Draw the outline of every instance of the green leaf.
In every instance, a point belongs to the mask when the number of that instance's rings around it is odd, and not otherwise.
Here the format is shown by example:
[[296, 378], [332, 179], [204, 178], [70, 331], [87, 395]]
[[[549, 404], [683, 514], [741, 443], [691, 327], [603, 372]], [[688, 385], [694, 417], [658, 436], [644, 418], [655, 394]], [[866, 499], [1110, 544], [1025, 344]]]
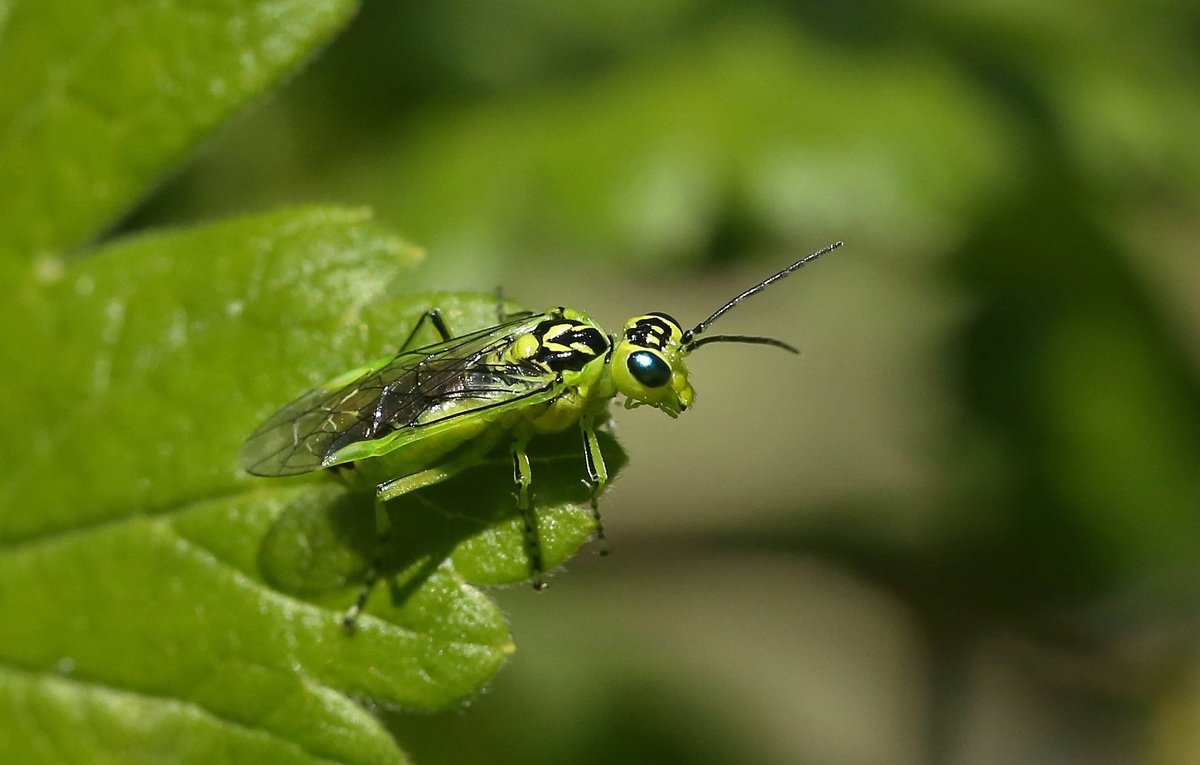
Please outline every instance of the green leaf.
[[26, 259], [75, 247], [90, 238], [138, 200], [150, 185], [188, 152], [200, 138], [234, 110], [290, 70], [342, 25], [357, 5], [351, 0], [183, 0], [166, 4], [128, 0], [86, 3], [79, 0], [39, 0], [0, 4], [0, 179], [8, 191], [0, 201], [0, 257]]
[[226, 494], [241, 487], [235, 460], [241, 438], [280, 400], [354, 364], [371, 333], [365, 308], [384, 297], [418, 256], [414, 250], [368, 222], [366, 212], [318, 209], [278, 213], [177, 233], [147, 235], [105, 247], [77, 264], [5, 318], [5, 326], [23, 327], [0, 342], [5, 368], [23, 370], [4, 379], [22, 403], [6, 422], [23, 437], [22, 448], [13, 455], [2, 497], [6, 506], [38, 509], [0, 515], [0, 540], [19, 541], [79, 526]]
[[[352, 638], [341, 628], [340, 615], [358, 594], [376, 546], [372, 501], [321, 475], [283, 481], [251, 479], [236, 468], [239, 443], [270, 411], [327, 377], [394, 349], [420, 316], [436, 304], [461, 332], [495, 322], [493, 296], [439, 295], [398, 298], [420, 253], [369, 222], [363, 210], [301, 209], [113, 243], [71, 262], [61, 255], [96, 235], [220, 119], [291, 67], [348, 16], [352, 2], [220, 2], [187, 7], [120, 2], [91, 7], [62, 0], [0, 7], [0, 176], [15, 193], [0, 197], [1, 360], [11, 458], [0, 485], [0, 762], [402, 762], [404, 754], [359, 699], [399, 708], [439, 709], [476, 693], [514, 649], [498, 607], [469, 582], [504, 583], [528, 578], [529, 570], [506, 457], [486, 461], [464, 480], [392, 503], [394, 534], [384, 558], [383, 580]], [[562, 562], [590, 537], [594, 523], [581, 485], [582, 455], [551, 438], [532, 455], [541, 540], [549, 566]], [[615, 473], [624, 458], [611, 439], [604, 440]]]
[[[386, 731], [353, 698], [424, 711], [443, 707], [476, 693], [514, 649], [500, 609], [468, 582], [501, 583], [528, 578], [508, 462], [501, 455], [445, 485], [395, 501], [384, 575], [355, 636], [345, 635], [338, 617], [356, 596], [375, 545], [370, 498], [349, 493], [327, 475], [267, 480], [242, 475], [235, 464], [240, 441], [271, 411], [316, 382], [395, 348], [422, 314], [437, 303], [456, 332], [495, 322], [495, 298], [483, 294], [397, 297], [419, 253], [370, 223], [362, 211], [308, 208], [114, 243], [67, 267], [51, 284], [14, 283], [14, 300], [0, 307], [0, 325], [13, 329], [0, 342], [0, 363], [7, 370], [0, 391], [11, 408], [5, 431], [17, 435], [0, 494], [0, 722], [15, 734], [0, 738], [0, 762], [180, 761], [397, 762], [404, 759]], [[551, 566], [565, 559], [592, 534], [579, 445], [576, 433], [534, 444], [533, 463], [541, 539]], [[615, 471], [624, 458], [608, 438], [603, 445]]]

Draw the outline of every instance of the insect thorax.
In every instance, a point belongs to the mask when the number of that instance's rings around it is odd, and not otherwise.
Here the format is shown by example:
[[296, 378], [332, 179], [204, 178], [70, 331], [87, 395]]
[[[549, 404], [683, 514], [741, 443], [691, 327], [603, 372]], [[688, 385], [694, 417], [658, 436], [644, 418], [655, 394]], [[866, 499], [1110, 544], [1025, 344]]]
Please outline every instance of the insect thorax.
[[550, 374], [563, 373], [565, 378], [572, 372], [580, 372], [591, 363], [604, 360], [612, 346], [606, 334], [582, 313], [568, 308], [558, 308], [520, 337], [516, 338], [508, 354], [511, 360], [536, 364]]
[[563, 316], [553, 315], [536, 325], [528, 334], [535, 342], [535, 347], [526, 343], [526, 348], [532, 351], [525, 357], [552, 373], [578, 372], [591, 363], [605, 357], [611, 347], [609, 339], [599, 327], [582, 317], [578, 318], [570, 316], [579, 312], [565, 311]]
[[545, 318], [520, 337], [515, 338], [505, 355], [508, 361], [539, 367], [551, 379], [557, 379], [561, 385], [560, 392], [545, 408], [527, 421], [536, 432], [557, 432], [576, 423], [584, 415], [606, 419], [607, 403], [616, 392], [607, 373], [607, 360], [612, 348], [612, 339], [582, 312], [571, 309], [556, 308], [548, 311]]

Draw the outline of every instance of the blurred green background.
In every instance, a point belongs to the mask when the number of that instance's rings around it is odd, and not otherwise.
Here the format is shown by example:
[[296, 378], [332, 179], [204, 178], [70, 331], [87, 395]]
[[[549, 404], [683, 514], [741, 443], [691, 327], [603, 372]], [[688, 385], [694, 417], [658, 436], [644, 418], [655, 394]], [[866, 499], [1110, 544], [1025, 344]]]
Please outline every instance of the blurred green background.
[[543, 595], [517, 588], [500, 593], [520, 650], [486, 694], [461, 711], [423, 717], [383, 713], [417, 762], [626, 763], [1192, 763], [1200, 761], [1200, 276], [1200, 9], [1194, 3], [1001, 0], [813, 3], [642, 0], [397, 3], [368, 0], [348, 30], [286, 86], [227, 126], [122, 225], [128, 231], [310, 201], [364, 204], [430, 253], [412, 289], [494, 289], [530, 306], [576, 305], [612, 328], [631, 313], [661, 309], [692, 323], [776, 268], [837, 238], [845, 248], [723, 319], [724, 332], [772, 334], [802, 348], [800, 359], [754, 347], [710, 347], [691, 361], [700, 404], [677, 422], [649, 410], [618, 414], [618, 432], [632, 460], [603, 504], [614, 556], [579, 556]]

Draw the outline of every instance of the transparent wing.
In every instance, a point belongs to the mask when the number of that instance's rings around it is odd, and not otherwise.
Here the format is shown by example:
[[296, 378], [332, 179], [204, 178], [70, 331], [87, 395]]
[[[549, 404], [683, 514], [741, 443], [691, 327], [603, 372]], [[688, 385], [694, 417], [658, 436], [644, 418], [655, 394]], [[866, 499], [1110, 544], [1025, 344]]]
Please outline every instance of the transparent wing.
[[548, 390], [555, 380], [536, 364], [503, 362], [500, 358], [513, 339], [535, 327], [546, 314], [532, 314], [447, 341], [401, 352], [389, 361], [365, 367], [362, 373], [347, 383], [313, 389], [276, 413], [247, 439], [240, 454], [240, 465], [249, 473], [261, 476], [282, 476], [307, 473], [336, 463], [330, 459], [340, 450], [353, 443], [378, 439], [398, 430], [424, 428], [452, 418], [462, 417]]

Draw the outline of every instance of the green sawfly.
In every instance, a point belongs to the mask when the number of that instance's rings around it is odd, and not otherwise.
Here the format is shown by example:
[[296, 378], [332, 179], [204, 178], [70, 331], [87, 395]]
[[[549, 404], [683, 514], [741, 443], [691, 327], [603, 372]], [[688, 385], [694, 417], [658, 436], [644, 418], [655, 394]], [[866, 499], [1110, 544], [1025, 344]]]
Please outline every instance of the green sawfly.
[[[711, 325], [736, 305], [842, 245], [838, 241], [795, 262], [737, 295], [689, 330], [667, 313], [653, 312], [629, 318], [620, 334], [609, 334], [582, 311], [566, 307], [502, 316], [496, 325], [454, 337], [437, 309], [425, 313], [396, 354], [358, 367], [305, 394], [277, 412], [246, 439], [239, 461], [244, 470], [256, 476], [290, 476], [331, 468], [352, 487], [374, 493], [378, 531], [387, 528], [383, 502], [448, 479], [480, 463], [489, 452], [506, 442], [511, 453], [518, 508], [524, 519], [525, 543], [535, 588], [545, 588], [543, 561], [529, 498], [533, 479], [526, 447], [534, 437], [579, 427], [584, 442], [584, 465], [598, 537], [603, 546], [604, 533], [595, 501], [607, 483], [608, 473], [595, 431], [610, 419], [609, 402], [623, 395], [625, 408], [654, 407], [674, 418], [692, 407], [695, 395], [684, 359], [698, 348], [715, 343], [751, 343], [798, 352], [784, 341], [761, 336], [705, 334]], [[344, 620], [352, 630], [378, 570], [377, 560], [364, 590]], [[424, 324], [430, 323], [441, 339], [432, 344], [410, 347]]]

